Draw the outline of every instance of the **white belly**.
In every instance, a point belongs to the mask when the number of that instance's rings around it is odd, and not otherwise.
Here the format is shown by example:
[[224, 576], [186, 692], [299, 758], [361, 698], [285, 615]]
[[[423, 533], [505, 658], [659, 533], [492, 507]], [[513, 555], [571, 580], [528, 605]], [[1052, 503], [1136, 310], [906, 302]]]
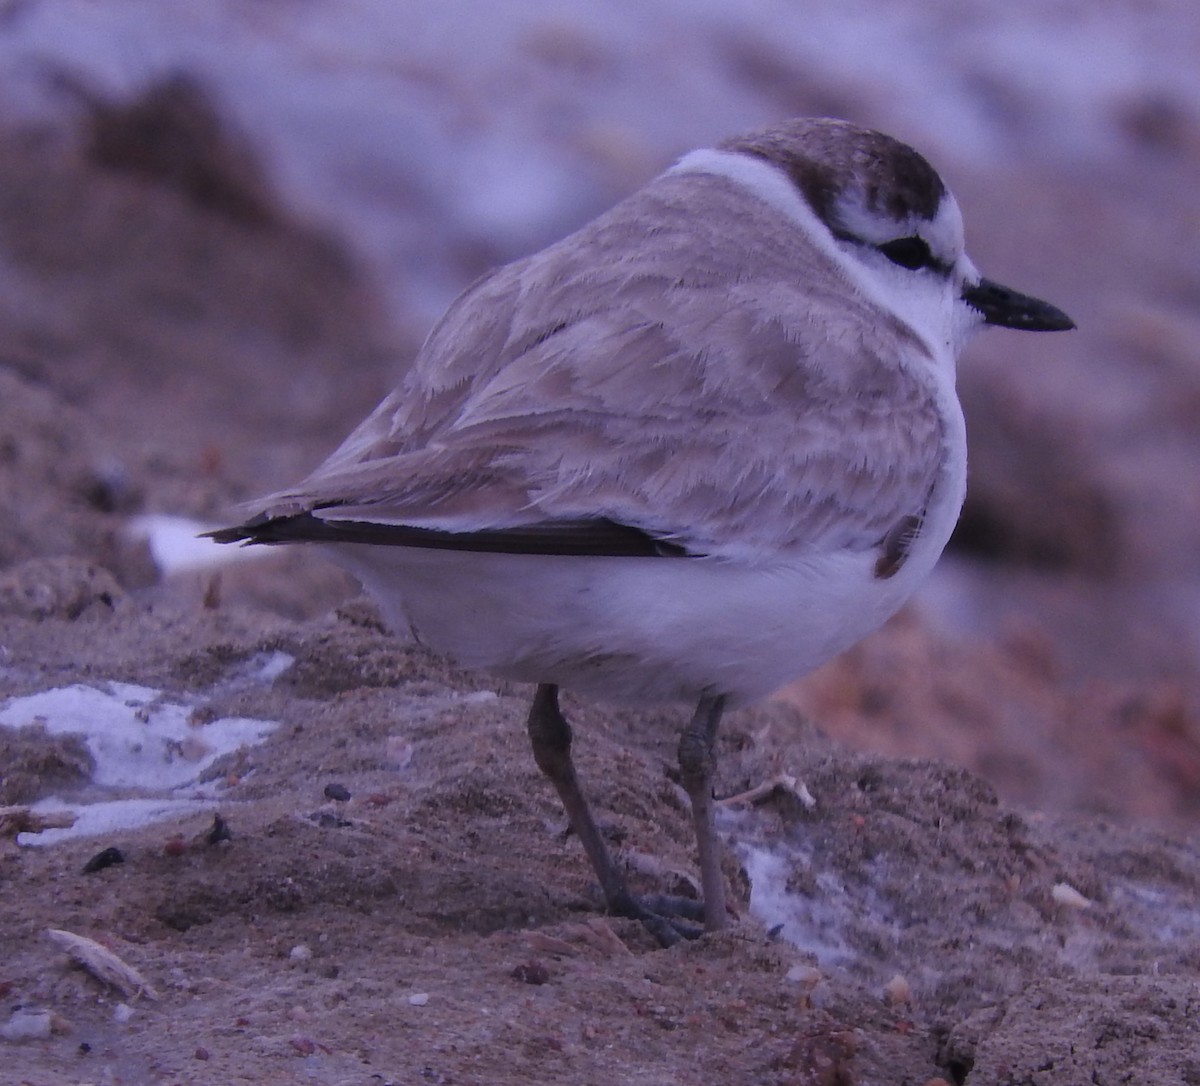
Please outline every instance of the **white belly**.
[[724, 693], [733, 706], [756, 700], [832, 658], [881, 624], [901, 606], [932, 567], [946, 540], [930, 538], [929, 524], [897, 575], [884, 581], [874, 577], [875, 552], [861, 552], [783, 559], [751, 566], [716, 559], [523, 556], [353, 545], [330, 546], [331, 556], [359, 579], [380, 604], [393, 629], [454, 658], [463, 666], [522, 681], [551, 682], [601, 698], [639, 701], [694, 700], [705, 692]]

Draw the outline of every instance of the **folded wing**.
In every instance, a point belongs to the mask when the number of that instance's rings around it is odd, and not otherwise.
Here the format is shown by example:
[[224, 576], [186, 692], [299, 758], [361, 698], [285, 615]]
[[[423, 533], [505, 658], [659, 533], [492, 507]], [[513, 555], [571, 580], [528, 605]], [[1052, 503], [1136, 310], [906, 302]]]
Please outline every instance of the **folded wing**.
[[[944, 460], [943, 429], [930, 394], [928, 350], [916, 335], [837, 279], [837, 271], [783, 216], [722, 178], [711, 178], [698, 197], [694, 175], [684, 200], [680, 178], [666, 175], [581, 231], [541, 253], [493, 272], [460, 296], [431, 334], [406, 379], [308, 480], [263, 502], [258, 515], [217, 538], [272, 542], [319, 539], [526, 553], [712, 555], [873, 547], [899, 518], [923, 512]], [[636, 223], [661, 222], [653, 235], [638, 234]], [[690, 255], [685, 276], [678, 276], [680, 252]]]

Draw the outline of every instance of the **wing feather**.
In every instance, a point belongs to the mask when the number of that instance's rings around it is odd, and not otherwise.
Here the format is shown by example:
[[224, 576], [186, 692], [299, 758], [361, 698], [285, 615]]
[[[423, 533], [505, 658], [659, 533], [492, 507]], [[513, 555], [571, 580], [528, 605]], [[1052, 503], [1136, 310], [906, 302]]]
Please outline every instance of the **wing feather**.
[[[923, 512], [943, 465], [945, 434], [933, 397], [930, 352], [915, 333], [856, 292], [833, 264], [773, 209], [723, 178], [665, 175], [583, 230], [533, 257], [492, 272], [462, 294], [431, 333], [406, 379], [321, 467], [298, 487], [267, 500], [263, 518], [313, 512], [322, 519], [404, 525], [442, 533], [480, 533], [560, 522], [622, 525], [699, 554], [874, 547], [899, 518]], [[678, 267], [681, 252], [692, 256], [681, 276]]]

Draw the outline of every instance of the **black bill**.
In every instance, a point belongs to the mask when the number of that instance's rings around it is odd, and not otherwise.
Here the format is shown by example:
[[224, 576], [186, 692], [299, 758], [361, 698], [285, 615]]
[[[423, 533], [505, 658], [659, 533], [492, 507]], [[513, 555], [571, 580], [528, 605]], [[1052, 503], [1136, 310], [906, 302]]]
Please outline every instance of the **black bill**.
[[983, 314], [985, 323], [1019, 330], [1038, 331], [1057, 331], [1074, 329], [1076, 325], [1062, 310], [1039, 299], [1019, 293], [1009, 288], [982, 278], [977, 284], [964, 288], [962, 296], [964, 301]]

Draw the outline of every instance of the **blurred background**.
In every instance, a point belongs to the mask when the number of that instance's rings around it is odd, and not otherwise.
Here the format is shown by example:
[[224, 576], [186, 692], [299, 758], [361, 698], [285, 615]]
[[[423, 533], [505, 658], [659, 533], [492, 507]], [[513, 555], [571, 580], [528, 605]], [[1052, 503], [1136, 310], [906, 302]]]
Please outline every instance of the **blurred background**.
[[[295, 480], [319, 461], [394, 382], [445, 305], [478, 273], [560, 238], [695, 147], [791, 115], [836, 115], [885, 130], [913, 144], [934, 162], [964, 207], [971, 255], [987, 276], [1057, 303], [1078, 321], [1078, 333], [1037, 337], [994, 331], [970, 347], [959, 372], [971, 440], [971, 494], [951, 552], [921, 598], [886, 629], [785, 695], [845, 742], [894, 754], [943, 756], [981, 772], [1011, 800], [1039, 807], [1189, 822], [1200, 812], [1200, 80], [1200, 12], [1191, 1], [1042, 0], [1002, 5], [974, 0], [613, 0], [609, 3], [455, 0], [416, 6], [381, 0], [243, 0], [198, 4], [159, 0], [0, 0], [0, 603], [17, 607], [32, 563], [62, 555], [88, 560], [130, 593], [207, 592], [202, 575], [170, 581], [128, 526], [155, 513], [217, 523], [234, 502]], [[304, 620], [354, 590], [337, 575], [293, 553], [224, 579], [225, 599]]]

